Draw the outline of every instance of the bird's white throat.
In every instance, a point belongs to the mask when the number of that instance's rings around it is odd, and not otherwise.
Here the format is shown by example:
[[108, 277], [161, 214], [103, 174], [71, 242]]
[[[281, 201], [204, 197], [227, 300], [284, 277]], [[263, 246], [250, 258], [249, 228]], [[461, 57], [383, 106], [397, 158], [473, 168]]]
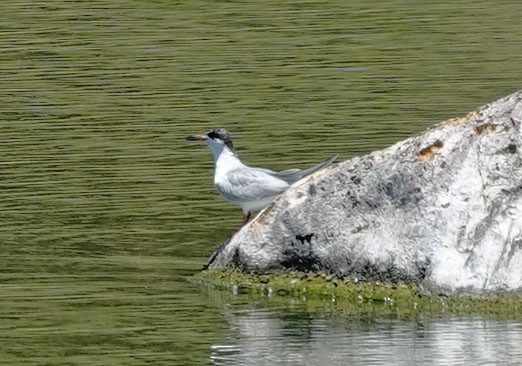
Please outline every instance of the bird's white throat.
[[226, 145], [222, 144], [215, 143], [214, 141], [206, 141], [211, 150], [213, 154], [215, 167], [214, 182], [215, 184], [221, 182], [229, 171], [240, 168], [245, 167], [245, 166], [239, 159], [232, 150], [229, 149]]

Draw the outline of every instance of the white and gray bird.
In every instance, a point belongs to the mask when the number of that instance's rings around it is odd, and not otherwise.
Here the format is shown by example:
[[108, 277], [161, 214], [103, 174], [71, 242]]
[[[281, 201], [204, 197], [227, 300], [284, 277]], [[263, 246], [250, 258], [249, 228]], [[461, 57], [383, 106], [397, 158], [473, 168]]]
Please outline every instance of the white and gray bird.
[[213, 153], [215, 169], [214, 174], [214, 184], [218, 192], [228, 201], [241, 207], [243, 214], [242, 225], [246, 224], [250, 218], [251, 212], [263, 209], [279, 195], [289, 188], [292, 184], [327, 166], [335, 160], [338, 154], [308, 169], [290, 169], [278, 172], [267, 169], [247, 166], [241, 162], [235, 152], [230, 134], [225, 128], [215, 128], [202, 135], [193, 135], [186, 137], [186, 140], [195, 141], [204, 141], [209, 147]]

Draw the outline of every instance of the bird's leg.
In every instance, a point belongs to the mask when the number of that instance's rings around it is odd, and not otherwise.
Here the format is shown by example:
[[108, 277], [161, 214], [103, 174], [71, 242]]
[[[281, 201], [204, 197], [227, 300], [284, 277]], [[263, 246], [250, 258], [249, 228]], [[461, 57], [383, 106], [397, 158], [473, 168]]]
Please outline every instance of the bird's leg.
[[245, 224], [249, 221], [251, 214], [252, 213], [248, 212], [242, 215], [242, 221], [240, 226], [232, 236], [233, 237], [238, 233]]
[[243, 214], [242, 218], [241, 227], [245, 225], [249, 220], [251, 215], [250, 211], [248, 212], [244, 214]]

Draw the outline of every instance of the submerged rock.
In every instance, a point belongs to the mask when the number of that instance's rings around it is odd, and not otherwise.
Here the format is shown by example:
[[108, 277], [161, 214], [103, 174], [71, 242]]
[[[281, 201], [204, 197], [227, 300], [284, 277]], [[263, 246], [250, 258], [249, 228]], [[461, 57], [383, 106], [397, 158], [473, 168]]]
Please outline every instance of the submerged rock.
[[425, 132], [383, 150], [349, 160], [321, 171], [295, 184], [216, 251], [209, 261], [208, 267], [218, 269], [236, 268], [243, 271], [265, 273], [274, 270], [291, 269], [329, 274], [350, 279], [392, 282], [407, 281], [421, 285], [426, 292], [448, 294], [485, 294], [493, 292], [522, 292], [522, 90], [459, 118], [451, 119], [429, 129]]

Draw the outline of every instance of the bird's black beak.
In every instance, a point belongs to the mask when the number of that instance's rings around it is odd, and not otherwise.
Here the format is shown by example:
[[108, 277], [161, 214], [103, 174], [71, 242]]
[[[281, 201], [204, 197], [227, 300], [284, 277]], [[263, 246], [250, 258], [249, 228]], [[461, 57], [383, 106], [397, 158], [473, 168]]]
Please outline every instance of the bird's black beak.
[[186, 140], [191, 141], [204, 141], [208, 138], [207, 137], [206, 135], [191, 135], [186, 137]]

